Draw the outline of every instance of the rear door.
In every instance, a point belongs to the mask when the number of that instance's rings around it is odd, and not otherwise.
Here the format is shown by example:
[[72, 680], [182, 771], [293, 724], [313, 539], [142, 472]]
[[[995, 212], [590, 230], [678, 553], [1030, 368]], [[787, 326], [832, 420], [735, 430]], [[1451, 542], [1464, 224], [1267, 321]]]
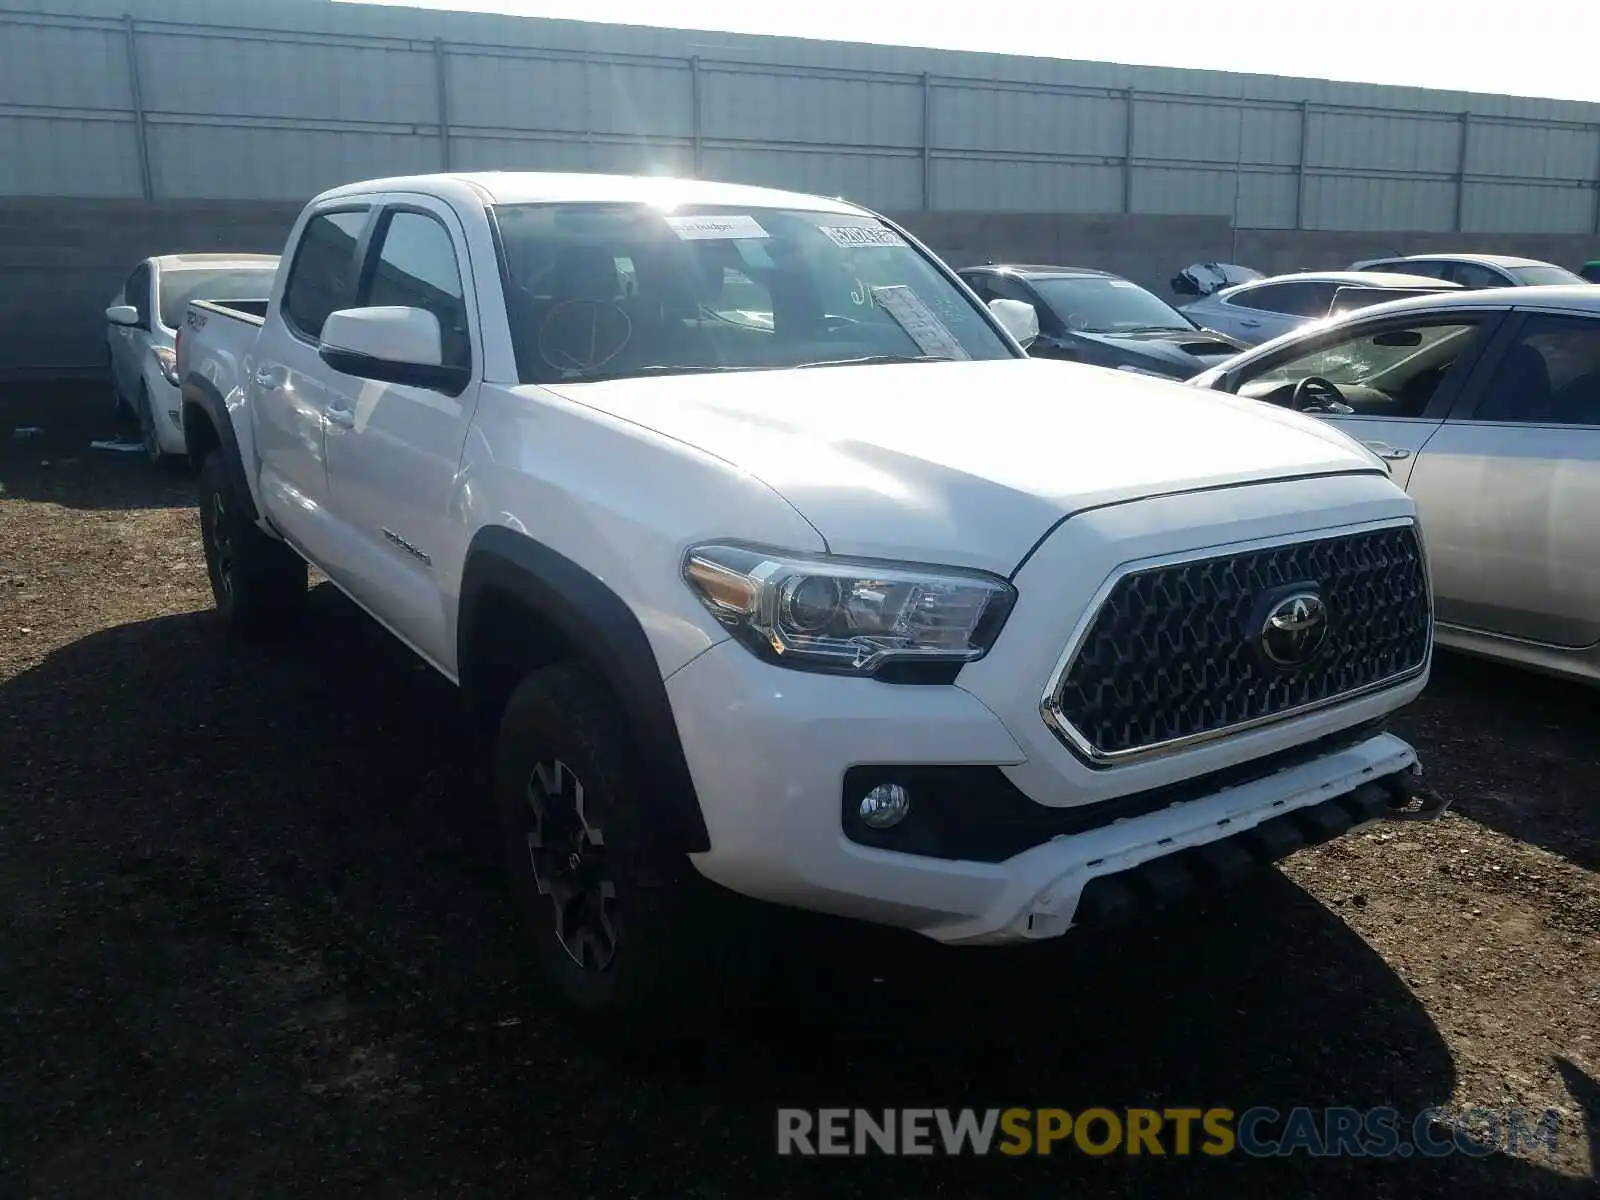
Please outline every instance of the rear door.
[[286, 266], [285, 282], [256, 343], [254, 359], [245, 359], [243, 385], [251, 394], [262, 502], [273, 524], [324, 569], [336, 570], [341, 556], [336, 527], [329, 511], [325, 443], [329, 409], [352, 409], [358, 382], [329, 369], [319, 357], [321, 327], [331, 312], [354, 305], [361, 247], [376, 206], [375, 198], [338, 200], [307, 216]]
[[1409, 488], [1422, 510], [1434, 578], [1438, 619], [1448, 624], [1559, 647], [1586, 647], [1600, 642], [1600, 316], [1583, 312], [1521, 311], [1511, 317], [1417, 465]]
[[1209, 319], [1214, 313], [1221, 317], [1221, 332], [1228, 333], [1250, 344], [1259, 344], [1290, 331], [1311, 320], [1326, 316], [1336, 288], [1332, 282], [1294, 280], [1294, 281], [1248, 285], [1230, 294], [1206, 312]]

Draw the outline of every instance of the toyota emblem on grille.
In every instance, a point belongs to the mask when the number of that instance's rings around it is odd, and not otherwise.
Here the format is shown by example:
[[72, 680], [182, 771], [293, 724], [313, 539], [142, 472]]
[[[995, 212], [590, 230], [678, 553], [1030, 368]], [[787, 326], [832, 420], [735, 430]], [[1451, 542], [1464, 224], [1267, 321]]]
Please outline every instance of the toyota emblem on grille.
[[1276, 667], [1289, 668], [1303, 665], [1312, 660], [1321, 649], [1327, 638], [1330, 622], [1328, 608], [1320, 595], [1313, 591], [1300, 591], [1286, 597], [1274, 604], [1267, 614], [1259, 635], [1259, 645], [1265, 658]]

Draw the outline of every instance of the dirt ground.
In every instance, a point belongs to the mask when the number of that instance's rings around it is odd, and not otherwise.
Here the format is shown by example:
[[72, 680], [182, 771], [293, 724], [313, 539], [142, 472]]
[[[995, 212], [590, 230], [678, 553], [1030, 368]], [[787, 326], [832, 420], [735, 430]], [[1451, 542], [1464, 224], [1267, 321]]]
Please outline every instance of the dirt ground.
[[[86, 444], [114, 427], [76, 388], [35, 386], [0, 393], [0, 1196], [200, 1196], [306, 1195], [756, 1198], [816, 1196], [1596, 1196], [1600, 1116], [1600, 693], [1443, 656], [1427, 694], [1398, 720], [1455, 810], [1437, 824], [1385, 826], [1294, 857], [1242, 890], [1096, 938], [1077, 935], [1027, 953], [955, 951], [836, 925], [796, 944], [782, 994], [678, 1053], [642, 1059], [551, 1011], [528, 970], [492, 854], [451, 690], [322, 583], [306, 635], [267, 650], [230, 647], [213, 628], [189, 480]], [[1557, 1148], [1432, 1159], [1281, 1158], [781, 1159], [774, 1154], [777, 1106], [1206, 1106], [1308, 1106], [1560, 1110]]]

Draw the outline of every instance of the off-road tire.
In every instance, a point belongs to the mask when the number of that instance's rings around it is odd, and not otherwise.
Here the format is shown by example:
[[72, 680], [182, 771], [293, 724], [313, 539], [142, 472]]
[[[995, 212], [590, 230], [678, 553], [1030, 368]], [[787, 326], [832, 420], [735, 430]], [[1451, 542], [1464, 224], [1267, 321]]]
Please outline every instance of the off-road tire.
[[308, 591], [308, 574], [305, 562], [285, 545], [265, 535], [248, 517], [243, 500], [233, 483], [220, 449], [209, 453], [201, 467], [199, 508], [203, 549], [217, 611], [230, 635], [252, 642], [278, 635], [296, 624], [305, 607]]
[[[743, 990], [736, 985], [755, 979], [757, 929], [748, 903], [703, 880], [683, 854], [665, 851], [653, 835], [644, 806], [653, 800], [617, 702], [583, 665], [562, 664], [534, 671], [515, 689], [502, 715], [492, 755], [492, 790], [509, 884], [529, 935], [541, 976], [566, 1006], [590, 1017], [624, 1018], [606, 1023], [611, 1032], [663, 1034]], [[578, 795], [586, 825], [598, 831], [597, 874], [612, 887], [613, 938], [610, 961], [581, 966], [558, 933], [557, 907], [551, 891], [542, 892], [534, 840], [529, 796], [542, 766], [548, 783], [552, 763], [561, 763], [560, 790], [569, 800]]]

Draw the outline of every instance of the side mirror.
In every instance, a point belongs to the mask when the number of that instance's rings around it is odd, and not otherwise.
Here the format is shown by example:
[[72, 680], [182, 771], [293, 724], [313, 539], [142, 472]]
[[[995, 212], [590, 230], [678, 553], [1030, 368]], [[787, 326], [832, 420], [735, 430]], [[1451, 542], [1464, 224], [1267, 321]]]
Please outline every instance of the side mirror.
[[134, 305], [121, 304], [108, 307], [105, 311], [105, 318], [111, 324], [124, 327], [138, 327], [140, 323], [139, 313]]
[[1040, 329], [1037, 313], [1033, 305], [1020, 301], [998, 298], [989, 301], [988, 307], [1000, 324], [1026, 349], [1038, 338]]
[[466, 368], [443, 365], [441, 332], [437, 317], [425, 309], [397, 306], [342, 309], [329, 314], [324, 324], [319, 349], [320, 359], [336, 371], [351, 376], [430, 389], [456, 396], [464, 389], [471, 375]]

